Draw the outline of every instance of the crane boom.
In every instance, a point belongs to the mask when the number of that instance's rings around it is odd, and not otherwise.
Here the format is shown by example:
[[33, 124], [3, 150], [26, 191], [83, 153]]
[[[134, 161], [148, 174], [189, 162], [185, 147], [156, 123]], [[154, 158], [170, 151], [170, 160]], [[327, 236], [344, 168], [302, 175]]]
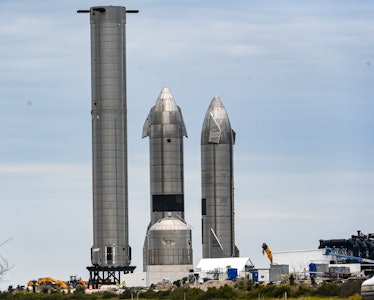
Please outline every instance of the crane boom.
[[262, 252], [263, 254], [266, 253], [268, 258], [269, 259], [271, 264], [273, 263], [273, 257], [272, 253], [270, 249], [265, 242], [264, 244], [263, 242], [262, 249], [263, 249]]
[[348, 259], [360, 262], [369, 263], [374, 264], [374, 260], [365, 258], [358, 257], [347, 255], [342, 254], [337, 252], [338, 251], [334, 248], [327, 247], [326, 246], [324, 255], [330, 255], [334, 256], [338, 258]]

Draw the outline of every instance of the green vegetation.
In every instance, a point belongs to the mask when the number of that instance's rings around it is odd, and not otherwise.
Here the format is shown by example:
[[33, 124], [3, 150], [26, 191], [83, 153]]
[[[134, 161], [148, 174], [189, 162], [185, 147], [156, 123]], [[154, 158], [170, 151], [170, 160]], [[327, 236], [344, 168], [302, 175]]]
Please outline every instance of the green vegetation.
[[70, 294], [66, 294], [56, 291], [48, 293], [34, 293], [22, 291], [14, 292], [6, 292], [0, 293], [0, 299], [19, 300], [26, 300], [40, 299], [51, 300], [70, 299], [74, 300], [87, 299], [154, 299], [177, 300], [183, 299], [194, 300], [223, 299], [227, 300], [234, 299], [296, 299], [298, 298], [304, 300], [339, 299], [360, 300], [360, 287], [363, 280], [348, 281], [338, 284], [337, 283], [325, 282], [317, 286], [302, 284], [276, 284], [261, 285], [245, 279], [241, 279], [232, 284], [225, 284], [219, 287], [210, 287], [205, 291], [198, 288], [190, 287], [182, 287], [167, 291], [157, 291], [150, 289], [143, 291], [139, 291], [128, 289], [119, 294], [114, 292], [107, 291], [93, 294], [85, 294], [83, 289]]

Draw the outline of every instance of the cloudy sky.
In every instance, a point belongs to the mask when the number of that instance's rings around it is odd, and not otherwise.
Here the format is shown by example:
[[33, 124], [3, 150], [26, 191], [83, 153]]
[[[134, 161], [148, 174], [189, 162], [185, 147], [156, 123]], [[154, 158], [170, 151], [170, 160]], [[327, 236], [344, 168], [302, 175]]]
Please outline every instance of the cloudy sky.
[[0, 284], [0, 289], [5, 289], [10, 285], [25, 284], [28, 280], [46, 276], [67, 280], [73, 274], [87, 279], [92, 239], [90, 41], [89, 15], [76, 14], [76, 10], [98, 5], [124, 5], [129, 9], [140, 9], [140, 14], [127, 16], [128, 134], [130, 243], [133, 250], [133, 265], [142, 271], [142, 248], [149, 217], [149, 173], [148, 140], [141, 139], [142, 125], [163, 86], [169, 87], [183, 113], [189, 136], [185, 141], [185, 184], [186, 220], [193, 228], [194, 265], [201, 259], [200, 172], [200, 132], [206, 110], [214, 95], [219, 95], [225, 106], [237, 136], [234, 155], [236, 227], [236, 241], [242, 256], [249, 256], [257, 267], [266, 267], [270, 263], [261, 253], [261, 243], [266, 242], [273, 252], [318, 248], [319, 239], [348, 238], [359, 229], [365, 233], [374, 232], [372, 217], [374, 206], [374, 5], [371, 0], [315, 1], [281, 1], [239, 0], [235, 1], [197, 0], [184, 1], [158, 0], [99, 1], [79, 0], [51, 1], [1, 0], [0, 17], [0, 242], [11, 239], [0, 248], [0, 254], [14, 266]]

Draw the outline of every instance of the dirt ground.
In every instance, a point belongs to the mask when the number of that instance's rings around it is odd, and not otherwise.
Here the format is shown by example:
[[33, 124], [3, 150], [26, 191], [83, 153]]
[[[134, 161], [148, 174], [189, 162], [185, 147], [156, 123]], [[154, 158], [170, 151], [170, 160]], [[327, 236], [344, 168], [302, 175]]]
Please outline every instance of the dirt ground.
[[191, 284], [190, 287], [193, 288], [198, 288], [206, 292], [209, 287], [214, 287], [218, 288], [225, 285], [233, 286], [234, 284], [234, 282], [230, 280], [209, 280], [201, 284], [197, 283], [198, 284]]

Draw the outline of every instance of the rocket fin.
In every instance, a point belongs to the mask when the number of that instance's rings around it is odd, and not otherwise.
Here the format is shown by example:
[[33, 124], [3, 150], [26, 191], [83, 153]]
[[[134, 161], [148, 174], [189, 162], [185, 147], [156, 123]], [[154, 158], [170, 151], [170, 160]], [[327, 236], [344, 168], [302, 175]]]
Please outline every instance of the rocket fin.
[[183, 117], [181, 110], [179, 106], [177, 106], [179, 112], [181, 125], [182, 132], [182, 136], [188, 137], [186, 127], [184, 122]]
[[150, 131], [152, 122], [152, 117], [151, 117], [153, 114], [153, 108], [152, 108], [147, 117], [145, 122], [143, 126], [142, 137], [143, 138], [144, 138], [150, 135]]
[[240, 256], [240, 252], [237, 246], [235, 244], [235, 247], [233, 257], [239, 257]]
[[236, 132], [232, 129], [233, 143], [234, 146], [235, 144], [236, 136]]
[[210, 232], [210, 258], [220, 258], [224, 257], [224, 251], [222, 245], [219, 240], [213, 229], [211, 227]]
[[221, 135], [221, 129], [219, 125], [211, 112], [210, 114], [209, 127], [209, 143], [219, 144], [220, 139]]

